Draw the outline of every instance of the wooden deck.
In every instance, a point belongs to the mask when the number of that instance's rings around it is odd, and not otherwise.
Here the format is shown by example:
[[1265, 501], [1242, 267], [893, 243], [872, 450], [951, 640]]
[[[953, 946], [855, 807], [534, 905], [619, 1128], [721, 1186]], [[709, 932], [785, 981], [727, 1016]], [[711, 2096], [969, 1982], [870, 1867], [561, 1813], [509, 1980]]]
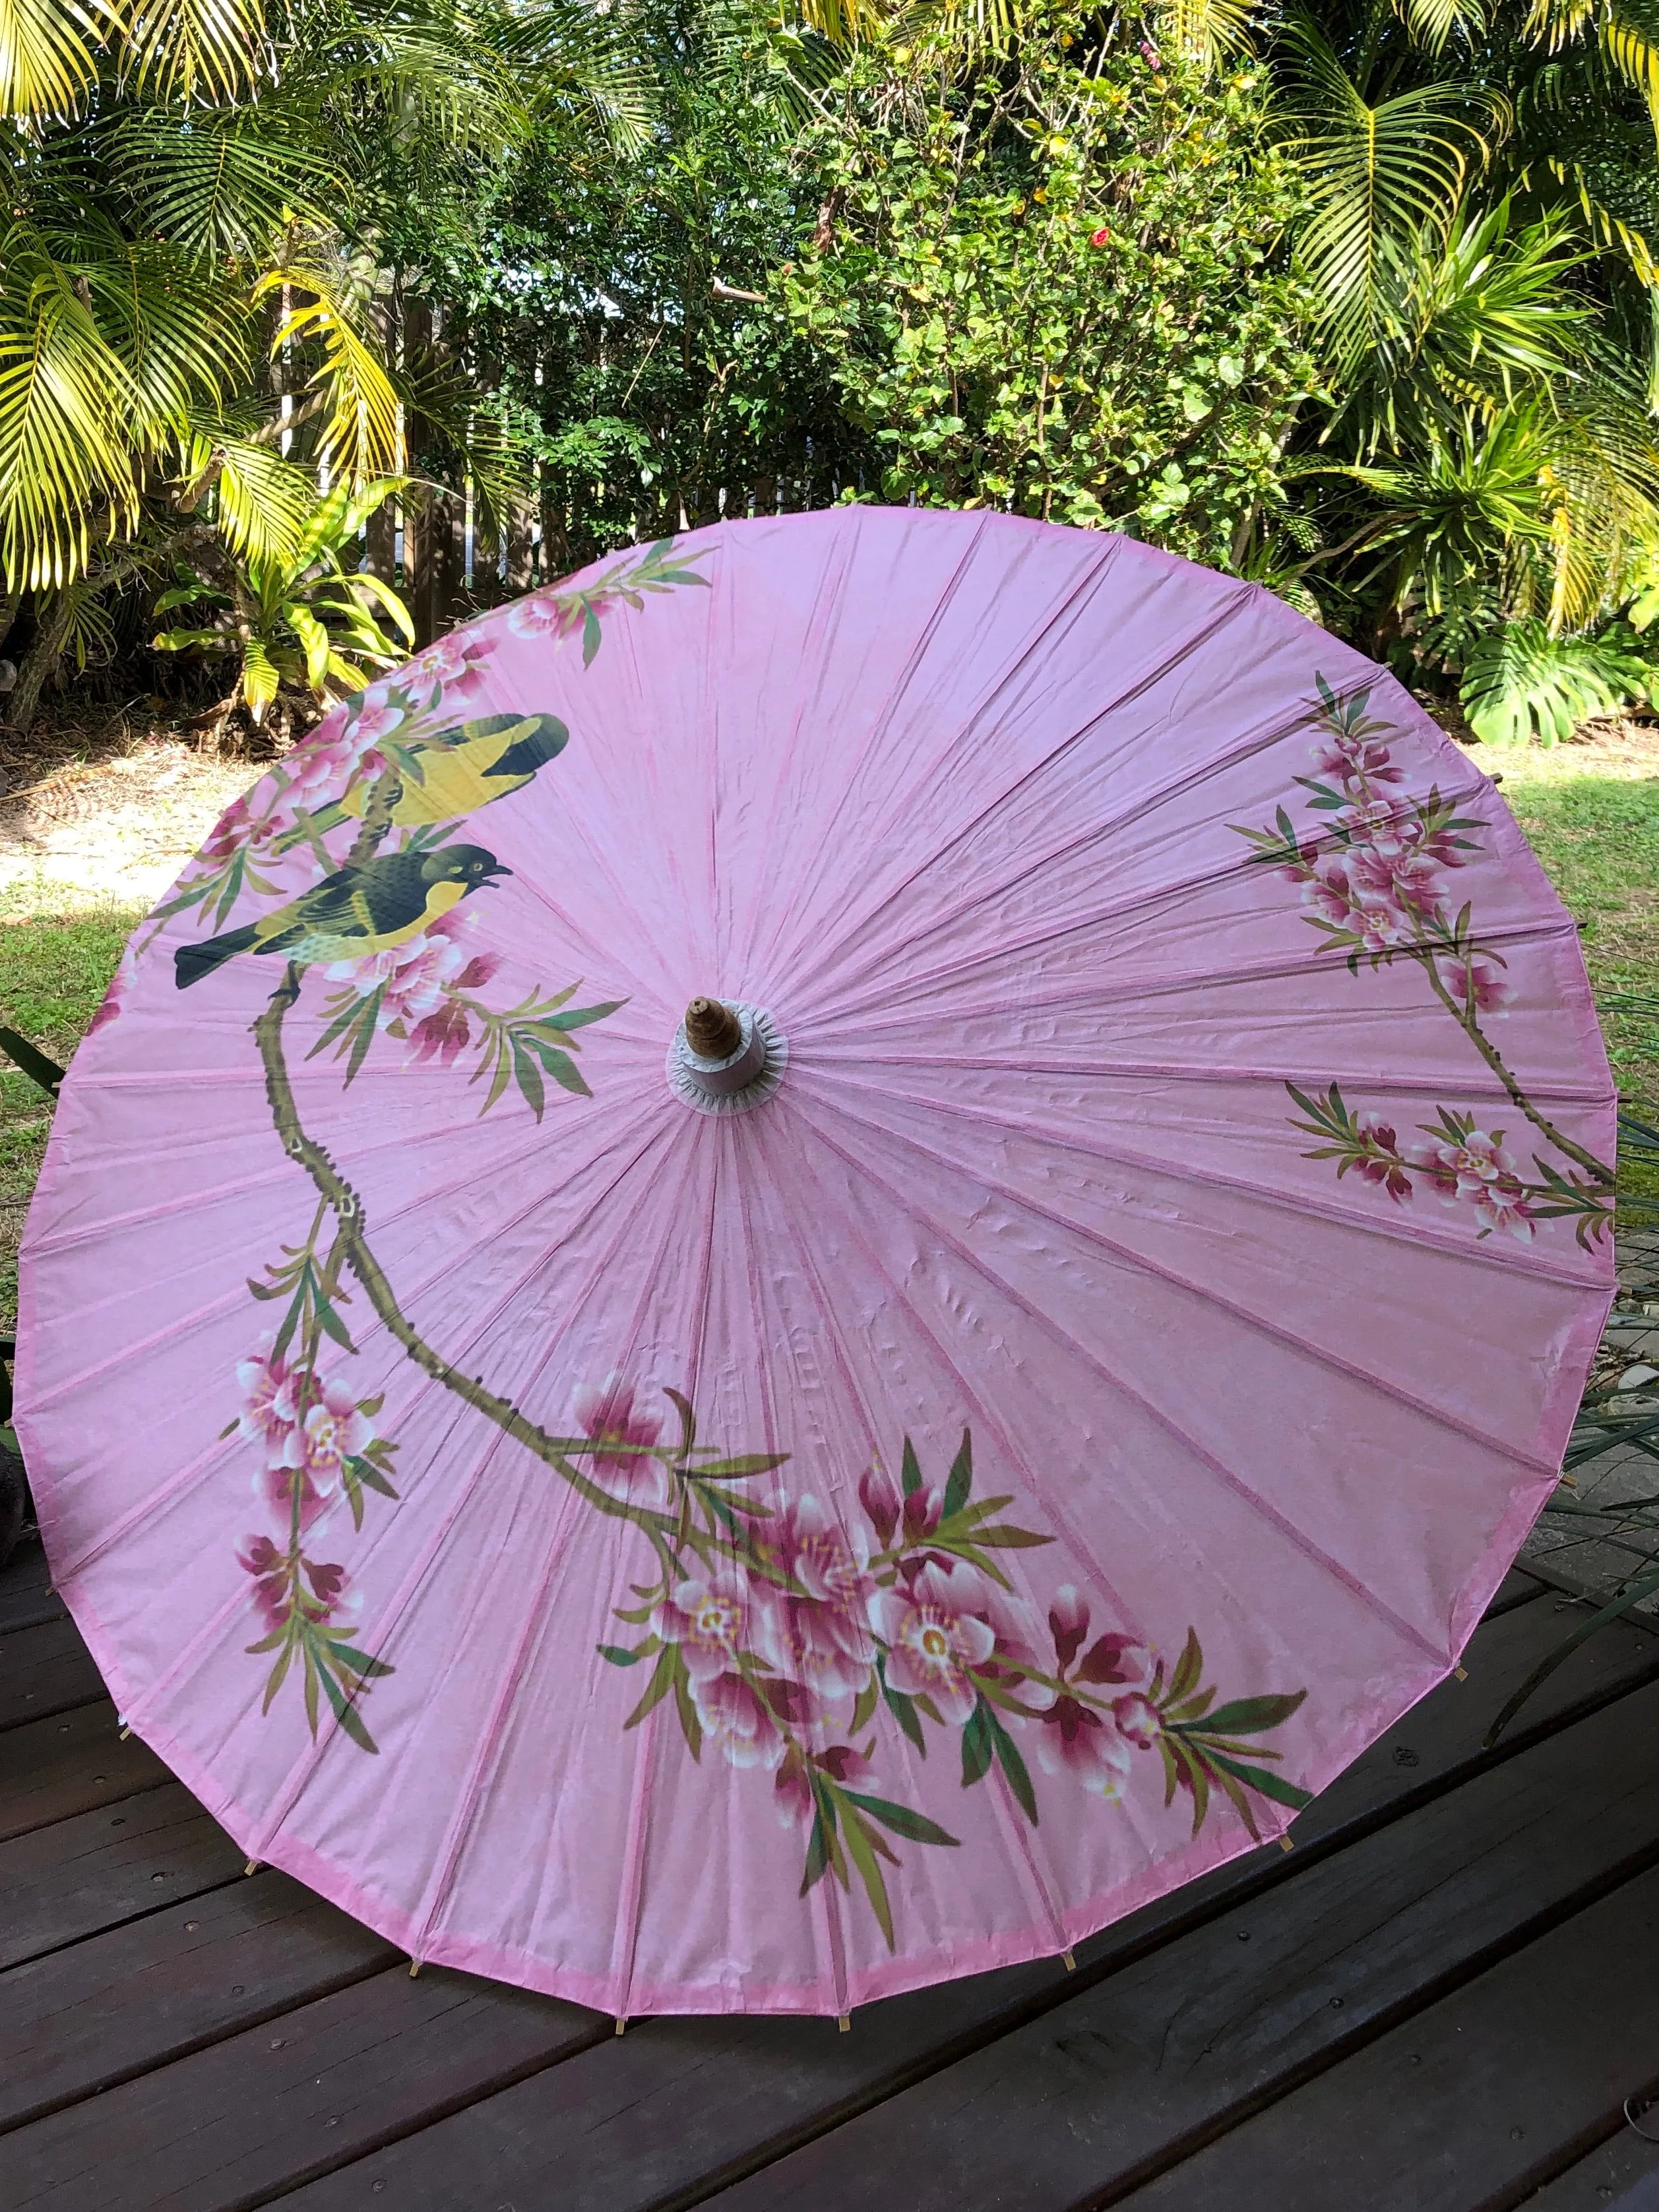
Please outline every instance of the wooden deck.
[[1659, 1636], [1621, 1623], [1583, 1648], [1494, 1755], [1480, 1741], [1502, 1700], [1565, 1630], [1567, 1600], [1516, 1574], [1470, 1645], [1467, 1683], [1447, 1682], [1296, 1821], [1297, 1849], [1261, 1850], [1080, 1947], [1077, 1974], [1039, 1964], [866, 2008], [842, 2035], [832, 2021], [640, 2021], [619, 2041], [609, 2019], [439, 1970], [412, 1980], [396, 1951], [276, 1872], [244, 1877], [240, 1852], [139, 1742], [119, 1742], [112, 1708], [32, 1547], [0, 1576], [0, 2198], [3, 2212], [216, 2212], [278, 2203], [294, 2212], [637, 2212], [712, 2203], [722, 2212], [1066, 2212], [1118, 2203], [1158, 2212], [1595, 2212], [1659, 2167], [1659, 2151], [1625, 2123], [1624, 2103], [1659, 2094]]

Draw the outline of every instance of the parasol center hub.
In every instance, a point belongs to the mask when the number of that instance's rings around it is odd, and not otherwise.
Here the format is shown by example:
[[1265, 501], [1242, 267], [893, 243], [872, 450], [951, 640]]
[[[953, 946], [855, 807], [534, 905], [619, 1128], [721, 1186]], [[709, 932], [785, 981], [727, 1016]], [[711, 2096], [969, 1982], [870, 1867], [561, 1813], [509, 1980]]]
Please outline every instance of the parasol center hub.
[[744, 1002], [701, 996], [691, 1000], [669, 1051], [666, 1071], [670, 1086], [684, 1103], [703, 1113], [730, 1114], [745, 1112], [768, 1100], [775, 1090], [787, 1058], [787, 1042], [768, 1012]]

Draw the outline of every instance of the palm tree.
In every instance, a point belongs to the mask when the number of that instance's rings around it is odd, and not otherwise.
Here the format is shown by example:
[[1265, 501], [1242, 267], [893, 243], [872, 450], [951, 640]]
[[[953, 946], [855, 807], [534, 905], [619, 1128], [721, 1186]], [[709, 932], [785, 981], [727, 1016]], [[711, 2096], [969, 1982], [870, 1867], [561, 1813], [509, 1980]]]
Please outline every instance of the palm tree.
[[369, 226], [372, 171], [393, 147], [410, 163], [476, 162], [520, 143], [550, 99], [584, 109], [589, 131], [617, 142], [639, 131], [647, 93], [616, 31], [571, 0], [526, 9], [414, 0], [177, 0], [160, 9], [109, 0], [90, 13], [20, 0], [0, 61], [12, 219], [0, 249], [0, 617], [9, 630], [26, 593], [34, 604], [34, 641], [12, 700], [13, 721], [25, 725], [60, 653], [92, 640], [100, 593], [178, 566], [280, 563], [294, 556], [331, 485], [360, 492], [404, 465], [405, 404], [434, 404], [396, 363], [387, 337]]

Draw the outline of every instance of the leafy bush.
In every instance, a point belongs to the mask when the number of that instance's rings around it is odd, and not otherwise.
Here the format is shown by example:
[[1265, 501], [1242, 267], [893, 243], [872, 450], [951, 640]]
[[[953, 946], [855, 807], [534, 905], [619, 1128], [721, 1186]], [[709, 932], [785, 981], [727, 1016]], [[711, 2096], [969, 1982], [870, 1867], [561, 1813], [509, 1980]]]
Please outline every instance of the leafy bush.
[[845, 102], [812, 137], [828, 194], [817, 233], [782, 279], [790, 318], [825, 362], [854, 421], [872, 434], [882, 462], [881, 496], [943, 507], [988, 507], [1080, 526], [1112, 526], [1224, 567], [1258, 509], [1278, 504], [1280, 446], [1314, 378], [1304, 341], [1310, 301], [1281, 262], [1282, 240], [1300, 203], [1285, 159], [1267, 142], [1261, 73], [1248, 67], [1215, 79], [1115, 31], [1104, 49], [1073, 37], [1079, 26], [1058, 15], [1025, 21], [1024, 40], [998, 70], [938, 78], [927, 94], [914, 61], [908, 96], [875, 54], [850, 66]]

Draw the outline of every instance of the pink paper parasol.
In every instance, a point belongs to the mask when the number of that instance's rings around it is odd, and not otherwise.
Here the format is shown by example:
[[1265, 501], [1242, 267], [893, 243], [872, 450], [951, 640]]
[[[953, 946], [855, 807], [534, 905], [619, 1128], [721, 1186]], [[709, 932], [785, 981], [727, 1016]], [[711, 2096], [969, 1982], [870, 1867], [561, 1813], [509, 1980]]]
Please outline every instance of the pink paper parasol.
[[1070, 1946], [1089, 1931], [1267, 1837], [1451, 1667], [1553, 1482], [1610, 1294], [1612, 1092], [1574, 930], [1492, 786], [1388, 677], [1264, 592], [1122, 540], [990, 516], [856, 509], [719, 526], [622, 556], [470, 625], [356, 697], [234, 807], [134, 943], [65, 1086], [24, 1250], [19, 1420], [54, 1573], [125, 1715], [254, 1858], [286, 1869], [410, 1950], [615, 2012], [820, 2011]]

